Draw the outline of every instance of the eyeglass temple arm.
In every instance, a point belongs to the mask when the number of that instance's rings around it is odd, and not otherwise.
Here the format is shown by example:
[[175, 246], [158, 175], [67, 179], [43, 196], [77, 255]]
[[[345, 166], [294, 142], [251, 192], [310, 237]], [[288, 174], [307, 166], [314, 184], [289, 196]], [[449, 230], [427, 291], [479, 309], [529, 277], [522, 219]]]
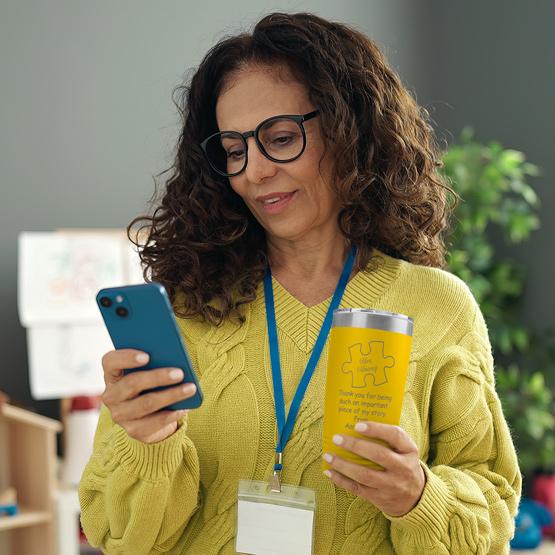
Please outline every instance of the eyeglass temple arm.
[[316, 110], [304, 115], [303, 116], [303, 122], [306, 121], [307, 121], [317, 116], [320, 112], [319, 110]]

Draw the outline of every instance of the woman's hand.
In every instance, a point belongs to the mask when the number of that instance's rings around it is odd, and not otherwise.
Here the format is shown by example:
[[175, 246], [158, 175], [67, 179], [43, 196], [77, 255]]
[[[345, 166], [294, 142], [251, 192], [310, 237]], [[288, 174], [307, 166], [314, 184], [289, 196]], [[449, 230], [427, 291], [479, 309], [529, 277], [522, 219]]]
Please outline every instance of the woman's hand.
[[424, 472], [420, 464], [417, 446], [404, 430], [398, 426], [373, 422], [359, 422], [354, 429], [369, 438], [384, 440], [390, 447], [385, 446], [369, 439], [362, 439], [344, 435], [335, 435], [333, 441], [344, 449], [381, 465], [385, 470], [369, 468], [326, 453], [323, 458], [329, 463], [333, 470], [324, 472], [337, 485], [370, 502], [383, 512], [391, 516], [401, 516], [409, 512], [418, 502], [422, 494], [426, 481]]
[[173, 385], [183, 380], [183, 370], [175, 368], [161, 368], [134, 372], [124, 376], [124, 370], [144, 366], [148, 361], [148, 355], [140, 351], [128, 349], [109, 351], [102, 359], [106, 388], [101, 399], [111, 412], [112, 420], [124, 428], [130, 437], [146, 443], [158, 442], [168, 437], [176, 431], [178, 426], [177, 421], [188, 411], [184, 410], [159, 410], [177, 401], [192, 397], [196, 391], [196, 386], [192, 383], [182, 384], [163, 390], [140, 395], [142, 391], [161, 386]]

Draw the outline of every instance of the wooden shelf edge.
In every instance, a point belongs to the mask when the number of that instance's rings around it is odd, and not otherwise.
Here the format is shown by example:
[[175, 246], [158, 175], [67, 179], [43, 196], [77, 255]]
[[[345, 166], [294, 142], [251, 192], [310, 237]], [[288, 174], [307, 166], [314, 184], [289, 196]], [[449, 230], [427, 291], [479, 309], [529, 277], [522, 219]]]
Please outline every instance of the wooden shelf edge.
[[4, 404], [0, 409], [0, 416], [5, 418], [7, 420], [24, 423], [42, 428], [56, 432], [60, 432], [62, 429], [62, 424], [58, 421], [14, 406], [9, 404]]
[[52, 522], [52, 516], [50, 512], [33, 510], [25, 507], [19, 507], [19, 511], [17, 515], [13, 516], [0, 516], [0, 532], [13, 529]]

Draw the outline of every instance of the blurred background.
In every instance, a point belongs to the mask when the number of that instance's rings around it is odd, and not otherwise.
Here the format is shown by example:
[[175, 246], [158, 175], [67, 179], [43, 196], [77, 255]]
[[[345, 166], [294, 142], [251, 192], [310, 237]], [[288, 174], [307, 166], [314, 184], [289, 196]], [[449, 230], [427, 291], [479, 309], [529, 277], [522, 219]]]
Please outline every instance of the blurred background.
[[527, 473], [555, 466], [555, 451], [552, 388], [555, 376], [549, 335], [554, 328], [555, 238], [555, 166], [553, 128], [555, 121], [555, 43], [551, 38], [555, 4], [547, 0], [508, 3], [500, 0], [455, 2], [429, 0], [261, 1], [144, 1], [0, 0], [0, 339], [1, 345], [0, 386], [15, 402], [47, 416], [58, 417], [58, 401], [36, 401], [30, 394], [25, 330], [19, 323], [17, 304], [17, 237], [21, 231], [51, 231], [61, 228], [124, 228], [133, 217], [144, 210], [154, 188], [153, 176], [170, 166], [180, 122], [170, 95], [213, 44], [223, 36], [245, 29], [269, 11], [309, 11], [356, 26], [377, 42], [406, 85], [430, 114], [440, 142], [446, 151], [446, 174], [465, 200], [453, 232], [451, 269], [470, 284], [486, 315], [499, 368], [498, 385]]

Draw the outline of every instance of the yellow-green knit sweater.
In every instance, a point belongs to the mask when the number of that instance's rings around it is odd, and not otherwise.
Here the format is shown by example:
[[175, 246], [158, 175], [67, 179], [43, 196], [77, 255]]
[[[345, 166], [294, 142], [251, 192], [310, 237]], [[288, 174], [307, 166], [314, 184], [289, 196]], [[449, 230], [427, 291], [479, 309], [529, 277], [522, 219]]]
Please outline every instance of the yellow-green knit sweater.
[[[326, 347], [307, 391], [291, 437], [284, 452], [283, 482], [311, 487], [316, 491], [315, 554], [363, 554], [458, 555], [507, 553], [521, 489], [521, 478], [513, 445], [494, 386], [493, 362], [485, 322], [465, 283], [445, 272], [400, 261], [380, 253], [380, 269], [356, 274], [349, 283], [340, 306], [374, 308], [407, 314], [415, 320], [413, 347], [400, 424], [418, 444], [427, 482], [419, 504], [407, 514], [396, 518], [384, 514], [368, 502], [334, 486], [321, 472], [323, 405], [327, 356]], [[246, 307], [246, 324], [227, 323], [218, 328], [193, 320], [179, 321], [205, 396], [202, 408], [191, 412], [176, 433], [158, 444], [144, 444], [128, 437], [121, 427], [114, 425], [106, 408], [102, 409], [93, 454], [80, 483], [81, 521], [90, 542], [111, 554], [165, 553], [202, 555], [234, 553], [236, 494], [239, 479], [267, 480], [273, 469], [276, 429], [262, 283], [256, 300]], [[285, 399], [287, 410], [316, 339], [330, 300], [307, 308], [273, 280]]]

